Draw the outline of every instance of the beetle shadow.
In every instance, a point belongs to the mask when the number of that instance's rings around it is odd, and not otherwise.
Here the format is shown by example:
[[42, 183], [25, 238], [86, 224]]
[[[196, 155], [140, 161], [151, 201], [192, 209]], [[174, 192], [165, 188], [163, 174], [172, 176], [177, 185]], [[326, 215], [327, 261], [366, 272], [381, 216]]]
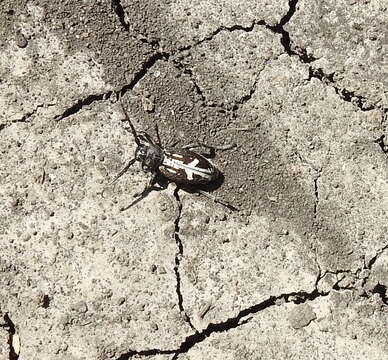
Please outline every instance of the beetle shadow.
[[153, 191], [160, 191], [166, 189], [163, 187], [159, 187], [154, 185], [143, 190], [143, 192], [138, 195], [135, 200], [125, 207], [121, 209], [121, 211], [125, 211], [132, 207], [144, 199]]
[[[193, 186], [188, 185], [189, 188], [192, 188], [206, 192], [211, 192], [216, 190], [221, 187], [224, 182], [225, 177], [221, 171], [219, 171], [219, 174], [217, 178], [213, 181], [209, 183]], [[184, 187], [184, 185], [180, 187], [183, 189]]]
[[153, 191], [161, 191], [166, 189], [168, 185], [168, 180], [163, 177], [159, 174], [157, 174], [156, 177], [155, 181], [155, 185], [150, 186], [144, 189], [141, 193], [137, 195], [135, 200], [131, 202], [131, 203], [121, 210], [121, 211], [125, 211], [132, 207], [144, 199]]
[[[218, 203], [227, 207], [232, 210], [238, 210], [238, 209], [229, 204], [219, 200], [214, 197], [209, 193], [217, 189], [223, 184], [224, 180], [224, 176], [221, 171], [217, 179], [211, 183], [193, 186], [187, 184], [177, 183], [177, 186], [182, 190], [188, 193], [194, 194], [198, 194], [203, 195], [213, 200]], [[166, 189], [169, 183], [168, 179], [158, 174], [155, 183], [156, 184], [143, 190], [143, 192], [138, 195], [135, 200], [125, 207], [120, 210], [125, 211], [134, 206], [144, 199], [153, 191], [161, 191]]]
[[216, 152], [214, 148], [209, 148], [209, 150], [210, 151], [206, 152], [201, 151], [201, 155], [208, 159], [214, 159], [216, 156]]
[[198, 194], [204, 196], [221, 205], [227, 208], [232, 211], [239, 211], [239, 209], [227, 202], [217, 198], [210, 193], [219, 188], [223, 184], [224, 180], [224, 175], [220, 172], [219, 178], [211, 183], [198, 186], [189, 185], [185, 184], [177, 184], [179, 188], [188, 193], [193, 194]]

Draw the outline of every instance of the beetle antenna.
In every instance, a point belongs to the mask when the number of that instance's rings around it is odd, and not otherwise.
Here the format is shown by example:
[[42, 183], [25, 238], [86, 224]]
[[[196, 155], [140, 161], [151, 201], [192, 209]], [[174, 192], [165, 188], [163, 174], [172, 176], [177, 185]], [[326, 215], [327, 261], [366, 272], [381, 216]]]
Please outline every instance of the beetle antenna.
[[128, 122], [129, 124], [133, 135], [136, 143], [138, 145], [140, 145], [140, 141], [138, 137], [137, 133], [134, 126], [133, 125], [123, 104], [121, 94], [119, 98], [119, 99], [121, 106], [123, 112], [125, 116], [125, 118]]
[[134, 159], [130, 160], [126, 166], [122, 169], [114, 179], [114, 180], [109, 183], [109, 185], [110, 185], [117, 181], [129, 168], [131, 166], [135, 163], [136, 159], [135, 157]]

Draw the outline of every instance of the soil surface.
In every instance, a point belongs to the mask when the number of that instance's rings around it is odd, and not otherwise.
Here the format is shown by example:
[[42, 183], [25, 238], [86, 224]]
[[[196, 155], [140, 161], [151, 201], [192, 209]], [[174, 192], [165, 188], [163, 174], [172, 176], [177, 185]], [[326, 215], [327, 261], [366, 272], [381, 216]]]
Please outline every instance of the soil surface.
[[[87, 1], [65, 0], [3, 0], [0, 9], [0, 294], [0, 360], [163, 359], [384, 359], [388, 358], [388, 9], [386, 1], [228, 0], [103, 0]], [[136, 145], [119, 103], [120, 97], [137, 131], [146, 131], [154, 138], [157, 123], [164, 148], [199, 142], [220, 147], [212, 161], [222, 173], [221, 180], [202, 189], [209, 197], [170, 183], [165, 189], [134, 197], [150, 179], [138, 162], [113, 184], [112, 180], [133, 156]]]

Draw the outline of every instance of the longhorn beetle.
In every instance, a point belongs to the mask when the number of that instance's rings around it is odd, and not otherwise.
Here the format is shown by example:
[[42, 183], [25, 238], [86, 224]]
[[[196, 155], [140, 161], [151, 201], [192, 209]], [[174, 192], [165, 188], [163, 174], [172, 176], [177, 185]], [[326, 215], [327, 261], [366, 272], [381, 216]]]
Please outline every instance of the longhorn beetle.
[[[111, 183], [112, 184], [118, 179], [138, 160], [141, 164], [143, 171], [152, 173], [152, 178], [141, 193], [135, 194], [136, 197], [143, 194], [154, 187], [159, 174], [170, 182], [178, 184], [187, 185], [191, 187], [206, 185], [216, 181], [220, 176], [220, 172], [207, 158], [189, 149], [202, 146], [211, 149], [225, 150], [233, 148], [235, 144], [224, 146], [211, 146], [200, 143], [187, 145], [180, 148], [163, 148], [161, 142], [157, 124], [155, 124], [155, 130], [157, 138], [156, 142], [152, 139], [150, 135], [143, 131], [137, 132], [129, 117], [120, 97], [119, 101], [126, 120], [130, 126], [131, 132], [137, 145], [134, 156], [118, 174]], [[234, 207], [221, 201], [196, 188], [196, 192], [206, 196], [217, 202], [222, 204], [232, 209], [236, 209]]]

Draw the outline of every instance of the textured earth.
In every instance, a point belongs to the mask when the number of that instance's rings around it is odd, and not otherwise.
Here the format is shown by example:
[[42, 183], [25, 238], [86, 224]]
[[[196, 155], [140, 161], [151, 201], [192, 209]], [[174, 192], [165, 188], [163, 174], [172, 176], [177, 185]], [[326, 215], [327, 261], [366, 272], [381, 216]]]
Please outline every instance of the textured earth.
[[[0, 9], [0, 300], [0, 360], [164, 359], [301, 359], [388, 359], [388, 6], [386, 0], [355, 1], [261, 0], [111, 0], [80, 1], [72, 0], [3, 0]], [[149, 179], [138, 163], [112, 185], [111, 181], [133, 156], [135, 144], [118, 101], [120, 97], [136, 128], [154, 136], [154, 124], [158, 124], [164, 146], [180, 146], [197, 141], [218, 146], [236, 144], [227, 150], [217, 150], [213, 161], [223, 174], [223, 182], [204, 190], [217, 201], [170, 183], [163, 191], [153, 191], [141, 198], [134, 197]]]

